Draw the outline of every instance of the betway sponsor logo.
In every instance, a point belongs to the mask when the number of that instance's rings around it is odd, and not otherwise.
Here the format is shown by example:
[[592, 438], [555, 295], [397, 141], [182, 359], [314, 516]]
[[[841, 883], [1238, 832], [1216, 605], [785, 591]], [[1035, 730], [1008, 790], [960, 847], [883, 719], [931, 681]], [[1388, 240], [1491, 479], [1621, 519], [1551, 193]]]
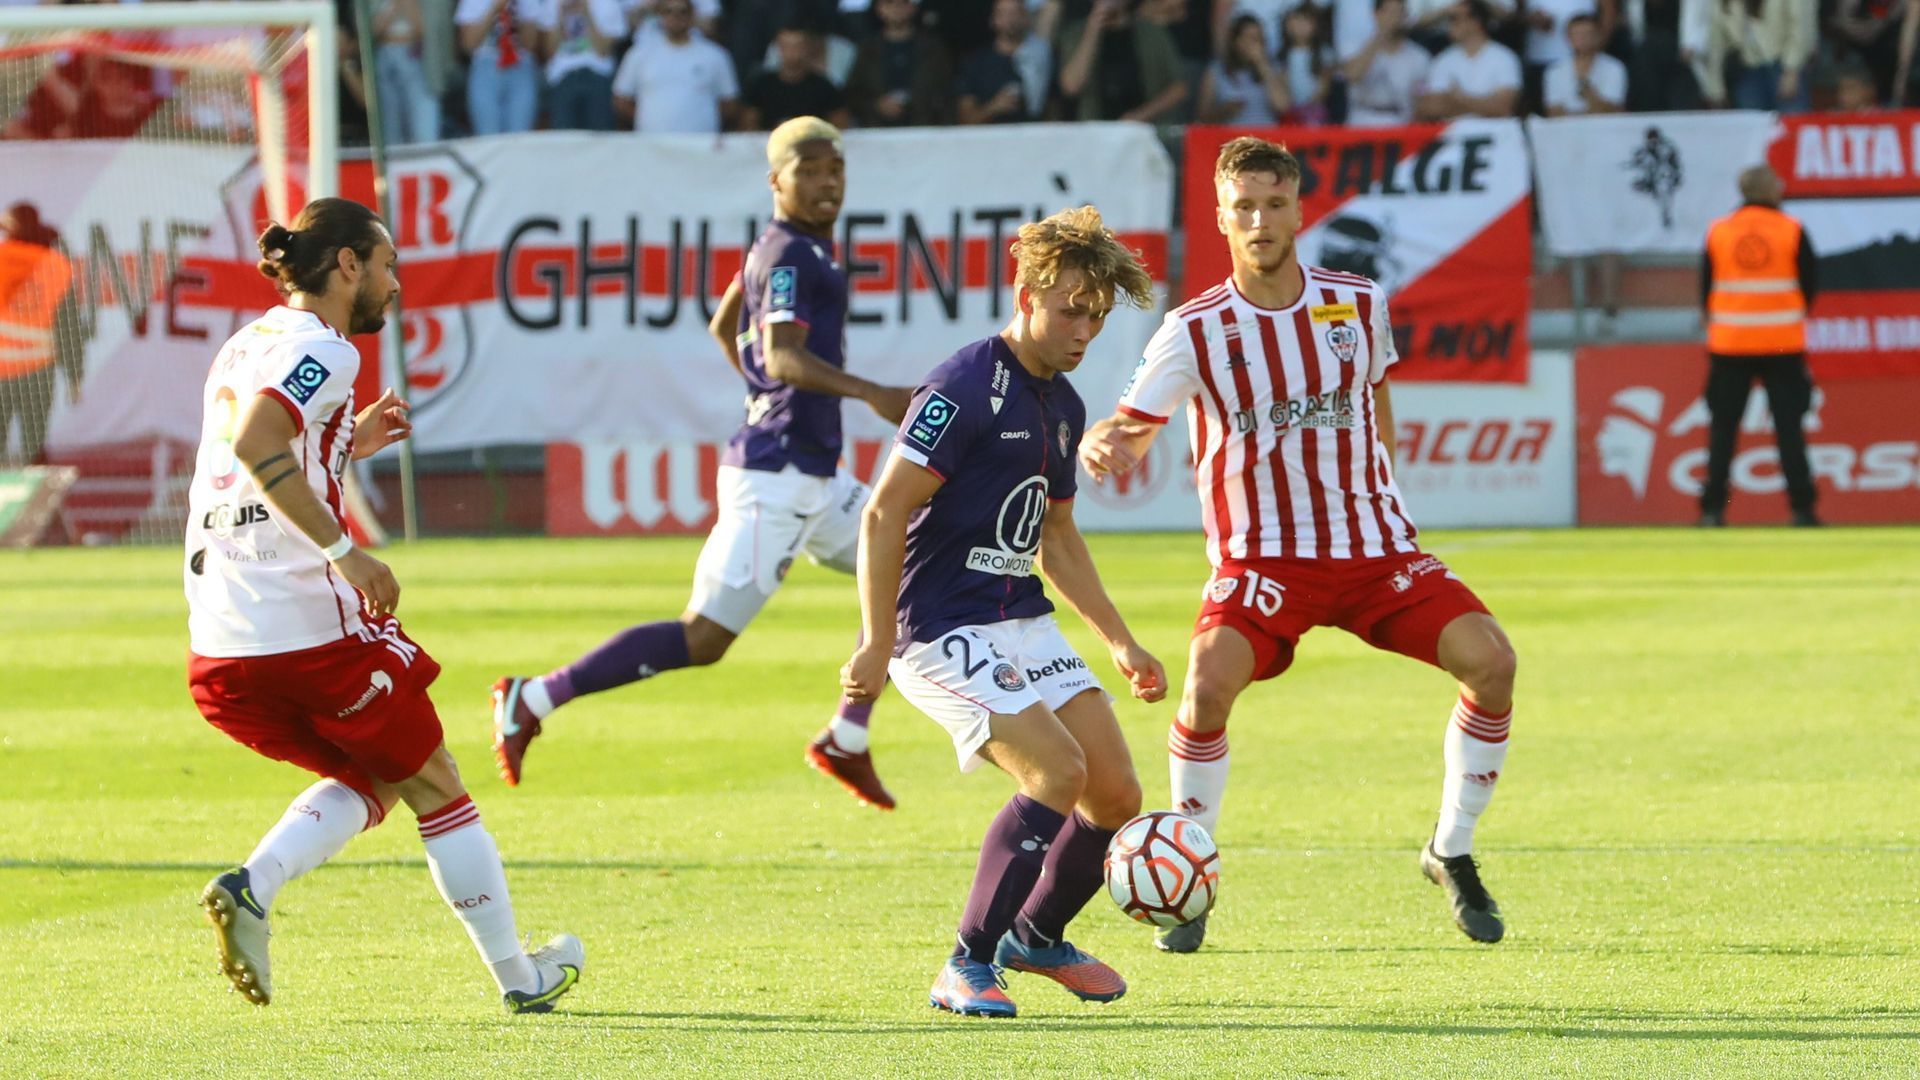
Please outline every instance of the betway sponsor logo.
[[966, 569], [1007, 576], [1026, 577], [1033, 573], [1036, 558], [1035, 554], [1022, 554], [999, 549], [976, 547], [970, 551], [966, 561]]
[[1034, 683], [1046, 678], [1074, 671], [1086, 671], [1088, 667], [1084, 659], [1077, 657], [1058, 657], [1039, 667], [1027, 667], [1026, 676], [1029, 683]]

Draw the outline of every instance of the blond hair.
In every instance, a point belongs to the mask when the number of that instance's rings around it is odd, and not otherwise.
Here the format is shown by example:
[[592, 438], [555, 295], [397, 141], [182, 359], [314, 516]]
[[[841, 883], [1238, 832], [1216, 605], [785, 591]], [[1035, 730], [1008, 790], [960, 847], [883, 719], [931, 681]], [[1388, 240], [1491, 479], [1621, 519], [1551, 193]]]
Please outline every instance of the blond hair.
[[1149, 308], [1153, 301], [1153, 282], [1138, 253], [1126, 247], [1112, 230], [1106, 228], [1098, 210], [1090, 205], [1058, 212], [1042, 220], [1021, 226], [1010, 250], [1016, 263], [1016, 283], [1035, 293], [1054, 287], [1064, 271], [1079, 270], [1085, 278], [1077, 293], [1090, 291], [1109, 306], [1121, 295], [1135, 308]]
[[842, 132], [826, 120], [812, 116], [798, 116], [783, 122], [770, 133], [765, 150], [770, 169], [777, 171], [782, 168], [788, 158], [795, 154], [804, 143], [816, 140], [825, 140], [832, 143], [836, 153], [842, 153]]
[[1223, 145], [1216, 160], [1214, 175], [1215, 184], [1252, 172], [1273, 172], [1278, 182], [1297, 181], [1302, 177], [1299, 162], [1284, 145], [1255, 137], [1243, 136], [1234, 139]]

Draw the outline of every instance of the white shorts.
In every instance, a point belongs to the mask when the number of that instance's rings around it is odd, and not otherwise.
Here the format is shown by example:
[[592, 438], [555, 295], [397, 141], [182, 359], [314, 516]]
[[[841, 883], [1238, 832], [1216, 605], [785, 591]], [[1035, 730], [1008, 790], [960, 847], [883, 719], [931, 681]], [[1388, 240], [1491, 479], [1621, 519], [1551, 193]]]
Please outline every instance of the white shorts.
[[1037, 703], [1055, 711], [1086, 690], [1106, 691], [1064, 637], [1051, 614], [1037, 617], [953, 629], [932, 642], [915, 642], [889, 664], [889, 675], [903, 697], [950, 732], [962, 772], [970, 772], [982, 763], [976, 751], [989, 740], [991, 715], [1012, 716]]
[[716, 477], [717, 520], [698, 558], [689, 609], [738, 635], [742, 633], [781, 584], [797, 554], [804, 553], [815, 562], [848, 573], [855, 572], [860, 517], [870, 490], [843, 468], [830, 478], [806, 475], [791, 466], [778, 473], [721, 466]]

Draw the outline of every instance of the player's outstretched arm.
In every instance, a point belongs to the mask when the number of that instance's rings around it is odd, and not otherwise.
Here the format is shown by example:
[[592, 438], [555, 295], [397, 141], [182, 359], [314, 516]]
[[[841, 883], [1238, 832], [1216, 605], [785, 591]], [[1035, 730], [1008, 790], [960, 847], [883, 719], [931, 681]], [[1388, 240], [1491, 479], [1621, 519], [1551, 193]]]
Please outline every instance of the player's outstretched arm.
[[[261, 497], [272, 509], [283, 530], [295, 530], [326, 552], [344, 537], [334, 515], [306, 483], [299, 457], [292, 444], [299, 432], [287, 410], [277, 401], [263, 394], [254, 396], [235, 433], [232, 451], [252, 477]], [[390, 614], [397, 606], [400, 588], [388, 566], [357, 548], [350, 548], [332, 564], [362, 594], [367, 611], [376, 616]]]
[[862, 513], [857, 565], [857, 578], [863, 625], [862, 643], [842, 670], [842, 685], [847, 697], [856, 702], [875, 700], [884, 686], [896, 638], [899, 590], [905, 558], [908, 523], [914, 512], [931, 499], [944, 482], [937, 473], [894, 454]]
[[1043, 521], [1039, 568], [1050, 585], [1105, 643], [1118, 670], [1129, 679], [1134, 697], [1151, 703], [1164, 699], [1168, 682], [1162, 664], [1137, 643], [1103, 586], [1090, 552], [1072, 514], [1072, 499], [1050, 503]]
[[773, 322], [762, 327], [767, 336], [766, 369], [769, 376], [797, 389], [865, 401], [878, 415], [894, 424], [902, 422], [913, 392], [907, 388], [882, 386], [837, 368], [816, 356], [806, 346], [806, 327], [796, 322]]
[[709, 325], [709, 333], [716, 341], [736, 373], [743, 373], [739, 352], [738, 337], [739, 315], [743, 300], [743, 290], [740, 277], [736, 275], [729, 284]]
[[1085, 432], [1079, 448], [1079, 464], [1100, 483], [1109, 475], [1125, 475], [1143, 460], [1154, 440], [1164, 426], [1119, 413], [1096, 423]]

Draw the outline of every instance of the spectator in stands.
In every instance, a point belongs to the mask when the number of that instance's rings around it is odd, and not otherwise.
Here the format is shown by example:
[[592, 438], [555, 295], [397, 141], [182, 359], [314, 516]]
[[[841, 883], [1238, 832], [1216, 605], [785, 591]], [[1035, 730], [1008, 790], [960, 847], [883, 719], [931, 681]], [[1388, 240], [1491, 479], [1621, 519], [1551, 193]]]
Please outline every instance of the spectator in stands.
[[1163, 28], [1133, 17], [1138, 0], [1095, 0], [1087, 19], [1070, 22], [1062, 28], [1058, 52], [1062, 59], [1058, 85], [1067, 102], [1067, 115], [1073, 119], [1166, 122], [1188, 95], [1176, 46]]
[[1913, 66], [1916, 49], [1920, 44], [1920, 0], [1907, 0], [1902, 21], [1902, 27], [1892, 94], [1889, 104], [1897, 109], [1911, 102], [1920, 104], [1920, 93], [1915, 92], [1915, 77], [1920, 71]]
[[1550, 66], [1545, 72], [1543, 93], [1546, 115], [1553, 117], [1575, 114], [1621, 112], [1625, 107], [1628, 84], [1627, 70], [1622, 62], [1600, 50], [1603, 38], [1599, 20], [1591, 14], [1579, 14], [1569, 19], [1566, 31], [1571, 51], [1569, 55]]
[[1701, 104], [1699, 87], [1694, 72], [1696, 59], [1704, 53], [1707, 15], [1704, 0], [1630, 0], [1626, 5], [1629, 81], [1629, 107], [1631, 111], [1662, 111], [1697, 110]]
[[930, 126], [951, 123], [952, 61], [941, 39], [920, 28], [918, 0], [875, 0], [874, 8], [879, 22], [879, 32], [860, 44], [846, 84], [846, 94], [857, 122], [867, 127]]
[[474, 133], [482, 135], [532, 130], [537, 118], [540, 77], [537, 68], [539, 41], [538, 23], [543, 0], [461, 0], [455, 14], [462, 47], [470, 56], [467, 86], [468, 117]]
[[1894, 77], [1897, 64], [1905, 4], [1890, 0], [1840, 0], [1827, 26], [1844, 53], [1852, 53], [1868, 70], [1875, 87], [1874, 101], [1888, 101], [1894, 97]]
[[[627, 37], [627, 20], [617, 0], [545, 0], [540, 18], [548, 91], [548, 126], [553, 129], [611, 130], [615, 124], [612, 103], [613, 53]], [[670, 3], [686, 0], [665, 0]]]
[[1291, 108], [1292, 100], [1281, 69], [1273, 62], [1259, 17], [1244, 13], [1233, 21], [1228, 38], [1227, 52], [1207, 68], [1201, 81], [1196, 116], [1200, 123], [1246, 125], [1272, 125]]
[[814, 115], [842, 127], [851, 125], [841, 91], [817, 69], [821, 48], [818, 32], [807, 22], [795, 22], [781, 29], [773, 40], [779, 60], [777, 68], [759, 72], [747, 85], [741, 126], [745, 130], [756, 131], [769, 130], [794, 116]]
[[1327, 29], [1320, 10], [1309, 0], [1303, 0], [1285, 14], [1282, 23], [1282, 36], [1277, 56], [1292, 104], [1285, 116], [1286, 123], [1305, 125], [1320, 125], [1328, 120], [1328, 103], [1332, 78], [1336, 68], [1332, 51], [1326, 40]]
[[1854, 113], [1875, 111], [1880, 108], [1882, 100], [1878, 94], [1872, 71], [1858, 64], [1851, 64], [1838, 70], [1836, 74], [1834, 111]]
[[437, 141], [440, 137], [441, 109], [438, 97], [431, 89], [421, 55], [426, 23], [419, 0], [379, 0], [372, 7], [376, 79], [382, 110], [384, 136], [389, 144], [405, 144]]
[[1703, 0], [1710, 5], [1702, 91], [1709, 102], [1717, 107], [1730, 104], [1733, 108], [1798, 112], [1807, 109], [1809, 91], [1803, 74], [1815, 47], [1815, 0]]
[[652, 9], [657, 16], [659, 32], [636, 41], [623, 58], [612, 85], [612, 109], [622, 121], [631, 121], [635, 132], [713, 134], [731, 126], [740, 94], [731, 58], [727, 51], [694, 30], [696, 14], [692, 0], [663, 0]]
[[[808, 25], [814, 29], [809, 39], [808, 66], [823, 76], [837, 89], [844, 90], [859, 49], [852, 38], [824, 29], [832, 24], [832, 20], [812, 15], [795, 15], [783, 22], [798, 25]], [[778, 68], [780, 63], [778, 40], [767, 43], [761, 66], [768, 71]], [[868, 26], [868, 20], [847, 20], [855, 25]], [[807, 5], [795, 4], [794, 11], [801, 11]], [[862, 39], [869, 35], [862, 33]]]
[[1052, 51], [1047, 41], [1033, 31], [1026, 0], [995, 0], [989, 17], [994, 40], [990, 46], [967, 56], [956, 81], [958, 123], [966, 124], [1023, 122], [1039, 119], [1043, 115], [1052, 78]]
[[1490, 38], [1495, 13], [1485, 0], [1461, 0], [1453, 9], [1447, 24], [1454, 44], [1436, 57], [1429, 71], [1427, 88], [1416, 101], [1416, 117], [1423, 120], [1448, 120], [1465, 116], [1512, 117], [1524, 83], [1519, 58], [1509, 49]]
[[1406, 0], [1374, 0], [1374, 32], [1359, 52], [1346, 62], [1344, 70], [1349, 86], [1347, 123], [1352, 126], [1389, 126], [1409, 123], [1413, 120], [1416, 95], [1427, 80], [1432, 60], [1428, 52], [1408, 39], [1409, 20]]
[[1584, 15], [1597, 19], [1599, 42], [1603, 47], [1611, 38], [1617, 18], [1617, 0], [1528, 0], [1523, 10], [1522, 19], [1525, 28], [1523, 52], [1526, 112], [1542, 111], [1544, 73], [1549, 67], [1571, 55], [1567, 29], [1572, 19]]
[[1265, 40], [1274, 48], [1283, 40], [1283, 22], [1285, 16], [1300, 0], [1212, 0], [1212, 21], [1213, 57], [1217, 59], [1229, 56], [1234, 23], [1242, 16], [1253, 16], [1260, 24]]
[[[654, 38], [665, 31], [662, 21], [662, 10], [670, 0], [619, 0], [627, 21], [628, 33], [636, 43]], [[717, 43], [722, 10], [721, 0], [691, 0], [693, 32]]]

